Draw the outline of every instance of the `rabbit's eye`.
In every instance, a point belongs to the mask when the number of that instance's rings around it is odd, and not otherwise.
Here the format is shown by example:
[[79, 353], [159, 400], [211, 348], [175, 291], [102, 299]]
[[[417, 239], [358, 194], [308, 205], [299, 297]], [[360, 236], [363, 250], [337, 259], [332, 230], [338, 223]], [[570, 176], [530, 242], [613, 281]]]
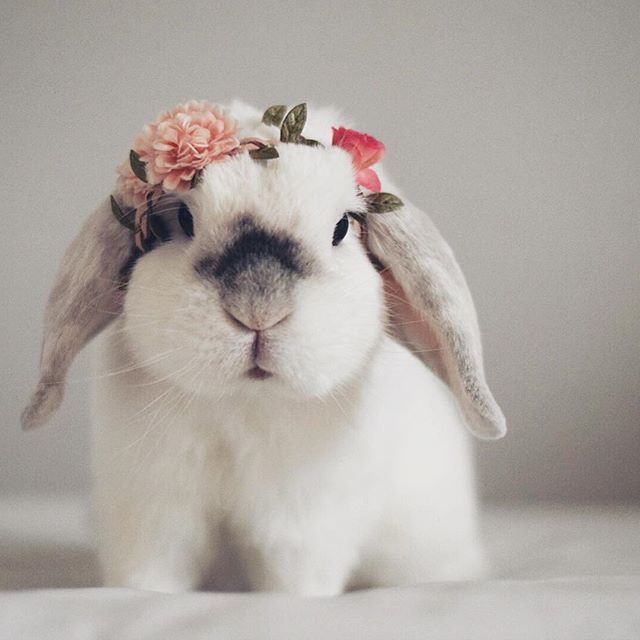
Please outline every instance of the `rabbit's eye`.
[[186, 236], [190, 237], [194, 237], [194, 230], [193, 219], [191, 213], [186, 205], [182, 204], [179, 209], [178, 214], [178, 222]]
[[153, 215], [149, 217], [149, 223], [152, 233], [152, 238], [156, 238], [162, 242], [168, 242], [171, 238], [171, 231], [169, 226], [162, 216]]
[[336, 225], [334, 230], [332, 242], [333, 246], [337, 246], [344, 238], [346, 236], [349, 229], [349, 220], [347, 214], [344, 214], [340, 221]]

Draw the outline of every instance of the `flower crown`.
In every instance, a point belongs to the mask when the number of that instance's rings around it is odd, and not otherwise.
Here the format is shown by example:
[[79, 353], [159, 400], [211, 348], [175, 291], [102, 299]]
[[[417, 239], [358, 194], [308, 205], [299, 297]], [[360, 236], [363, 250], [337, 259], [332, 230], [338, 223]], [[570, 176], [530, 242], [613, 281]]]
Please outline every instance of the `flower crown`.
[[[269, 161], [279, 157], [276, 140], [267, 140], [254, 137], [238, 138], [239, 127], [235, 119], [215, 105], [205, 101], [190, 101], [167, 112], [145, 127], [135, 141], [128, 160], [119, 165], [117, 190], [124, 208], [111, 196], [112, 211], [119, 222], [134, 234], [135, 243], [140, 251], [145, 251], [153, 238], [153, 229], [149, 222], [157, 211], [160, 199], [168, 195], [183, 193], [197, 185], [203, 170], [207, 165], [225, 160], [241, 153], [247, 153], [256, 161]], [[372, 136], [344, 127], [333, 127], [332, 145], [341, 147], [351, 155], [356, 181], [367, 193], [362, 193], [365, 200], [367, 213], [383, 213], [402, 207], [402, 201], [392, 194], [381, 192], [381, 184], [377, 174], [371, 167], [381, 160], [385, 152], [384, 144]], [[262, 123], [280, 128], [279, 142], [323, 146], [317, 141], [304, 137], [302, 133], [307, 117], [307, 104], [302, 103], [289, 110], [285, 105], [273, 105], [264, 112]], [[365, 222], [366, 214], [359, 216], [361, 222]]]

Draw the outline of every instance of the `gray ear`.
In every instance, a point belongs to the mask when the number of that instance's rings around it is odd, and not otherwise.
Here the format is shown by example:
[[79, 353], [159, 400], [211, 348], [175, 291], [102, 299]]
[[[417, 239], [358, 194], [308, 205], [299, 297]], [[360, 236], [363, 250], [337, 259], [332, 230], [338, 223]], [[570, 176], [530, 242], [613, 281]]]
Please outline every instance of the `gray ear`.
[[385, 268], [383, 275], [392, 324], [397, 335], [427, 364], [433, 368], [449, 384], [456, 396], [472, 433], [483, 439], [495, 439], [503, 436], [506, 431], [505, 419], [486, 382], [483, 367], [481, 342], [476, 313], [467, 284], [450, 248], [426, 214], [408, 203], [400, 209], [382, 214], [370, 214], [367, 218], [367, 240], [369, 249]]
[[29, 429], [44, 423], [59, 406], [63, 398], [66, 373], [75, 356], [87, 342], [121, 312], [125, 292], [119, 287], [120, 273], [131, 253], [131, 235], [115, 218], [111, 210], [110, 203], [107, 199], [88, 219], [66, 252], [51, 293], [46, 312], [40, 366], [40, 377], [37, 387], [21, 417], [23, 429]]

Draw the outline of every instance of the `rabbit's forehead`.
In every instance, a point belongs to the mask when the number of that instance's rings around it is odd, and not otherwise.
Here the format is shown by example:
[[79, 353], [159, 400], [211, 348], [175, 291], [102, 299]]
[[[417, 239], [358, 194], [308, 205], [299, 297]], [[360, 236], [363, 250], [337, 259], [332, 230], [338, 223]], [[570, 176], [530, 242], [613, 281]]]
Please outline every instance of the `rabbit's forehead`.
[[348, 210], [361, 210], [361, 204], [350, 156], [338, 147], [321, 148], [294, 144], [278, 144], [279, 157], [271, 160], [254, 160], [246, 153], [225, 162], [209, 165], [204, 172], [200, 184], [189, 194], [190, 205], [201, 229], [209, 229], [214, 232], [233, 223], [239, 218], [249, 216], [268, 227], [304, 230], [324, 229], [327, 224], [335, 224], [335, 217]]

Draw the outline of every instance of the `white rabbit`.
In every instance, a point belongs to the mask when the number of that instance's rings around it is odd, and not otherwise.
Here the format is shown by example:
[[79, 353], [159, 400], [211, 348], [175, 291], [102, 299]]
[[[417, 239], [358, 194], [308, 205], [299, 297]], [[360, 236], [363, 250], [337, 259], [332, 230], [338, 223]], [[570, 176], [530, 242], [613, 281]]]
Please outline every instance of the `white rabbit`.
[[[312, 108], [305, 133], [325, 143], [327, 148], [279, 143], [279, 159], [259, 162], [244, 154], [207, 166], [198, 185], [182, 197], [193, 220], [194, 237], [169, 224], [171, 237], [133, 262], [131, 235], [114, 219], [107, 201], [94, 213], [68, 251], [48, 304], [40, 383], [22, 419], [26, 428], [44, 422], [62, 400], [65, 373], [78, 350], [102, 328], [93, 403], [94, 500], [100, 557], [106, 585], [169, 591], [198, 589], [213, 576], [213, 583], [313, 595], [337, 594], [349, 588], [477, 578], [485, 565], [476, 523], [476, 499], [469, 439], [464, 426], [483, 439], [502, 436], [505, 421], [484, 380], [478, 324], [470, 294], [452, 253], [426, 215], [409, 204], [396, 211], [367, 217], [366, 227], [341, 221], [346, 212], [364, 212], [349, 154], [330, 144], [332, 113]], [[234, 105], [245, 135], [275, 136], [276, 129], [260, 123], [260, 112], [244, 105]], [[117, 283], [130, 270], [126, 289]], [[383, 176], [385, 190], [396, 191]]]

